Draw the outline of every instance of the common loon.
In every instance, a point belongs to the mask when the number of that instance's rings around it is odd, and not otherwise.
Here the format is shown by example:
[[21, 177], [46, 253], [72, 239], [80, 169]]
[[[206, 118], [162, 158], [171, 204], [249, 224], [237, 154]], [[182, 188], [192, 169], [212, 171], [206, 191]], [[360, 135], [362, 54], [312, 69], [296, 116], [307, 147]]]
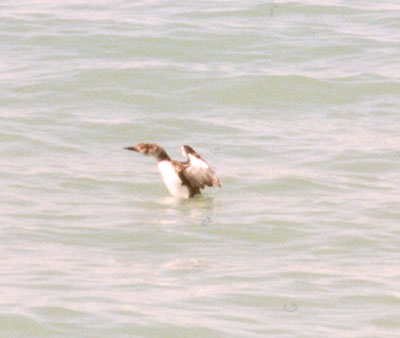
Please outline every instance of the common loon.
[[187, 161], [183, 162], [172, 160], [171, 159], [163, 148], [156, 144], [152, 143], [141, 143], [132, 147], [127, 147], [124, 149], [135, 151], [146, 155], [155, 157], [158, 162], [158, 169], [167, 188], [172, 195], [177, 198], [189, 198], [201, 193], [201, 189], [204, 189], [206, 185], [211, 186], [216, 185], [221, 187], [221, 183], [207, 162], [200, 157], [191, 147], [186, 145], [182, 146], [182, 154], [187, 157]]

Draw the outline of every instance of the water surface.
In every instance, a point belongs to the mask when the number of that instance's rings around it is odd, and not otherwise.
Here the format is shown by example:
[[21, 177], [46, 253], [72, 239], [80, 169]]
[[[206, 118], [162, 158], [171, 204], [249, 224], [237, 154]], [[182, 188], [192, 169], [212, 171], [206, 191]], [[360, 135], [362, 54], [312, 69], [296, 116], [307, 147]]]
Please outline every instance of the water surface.
[[[400, 321], [399, 264], [400, 257], [400, 146], [400, 24], [400, 7], [396, 1], [294, 1], [141, 2], [39, 1], [3, 1], [0, 5], [0, 98], [1, 205], [0, 252], [3, 273], [0, 283], [0, 334], [5, 337], [397, 337]], [[172, 158], [181, 159], [180, 146], [187, 143], [211, 163], [222, 182], [222, 189], [208, 189], [202, 197], [179, 202], [168, 196], [153, 160], [122, 149], [140, 142], [155, 142], [163, 145]]]

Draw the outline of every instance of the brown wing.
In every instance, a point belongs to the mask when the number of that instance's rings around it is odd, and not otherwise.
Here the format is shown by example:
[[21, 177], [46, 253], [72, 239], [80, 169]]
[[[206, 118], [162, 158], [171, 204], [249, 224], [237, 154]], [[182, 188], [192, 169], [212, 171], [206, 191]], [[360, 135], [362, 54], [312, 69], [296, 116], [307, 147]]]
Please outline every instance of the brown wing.
[[190, 184], [190, 185], [203, 189], [206, 185], [209, 186], [217, 185], [217, 186], [221, 187], [221, 184], [218, 178], [215, 174], [211, 169], [205, 169], [194, 167], [189, 165], [189, 166], [182, 171], [182, 174]]
[[221, 184], [218, 178], [210, 167], [208, 163], [199, 156], [193, 149], [188, 146], [183, 146], [183, 152], [187, 155], [188, 161], [185, 167], [182, 171], [182, 174], [185, 178], [192, 186], [203, 189], [206, 185], [209, 186], [217, 185], [217, 186], [221, 187]]

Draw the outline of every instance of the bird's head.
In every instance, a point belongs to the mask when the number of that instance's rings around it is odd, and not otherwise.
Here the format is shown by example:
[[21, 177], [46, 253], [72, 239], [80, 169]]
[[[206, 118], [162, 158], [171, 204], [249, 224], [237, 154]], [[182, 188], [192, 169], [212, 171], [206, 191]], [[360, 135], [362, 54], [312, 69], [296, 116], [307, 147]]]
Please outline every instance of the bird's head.
[[148, 156], [152, 156], [159, 160], [164, 159], [168, 159], [168, 155], [166, 153], [163, 148], [162, 148], [156, 144], [152, 143], [140, 143], [135, 146], [131, 147], [127, 147], [124, 149], [135, 151], [143, 154]]

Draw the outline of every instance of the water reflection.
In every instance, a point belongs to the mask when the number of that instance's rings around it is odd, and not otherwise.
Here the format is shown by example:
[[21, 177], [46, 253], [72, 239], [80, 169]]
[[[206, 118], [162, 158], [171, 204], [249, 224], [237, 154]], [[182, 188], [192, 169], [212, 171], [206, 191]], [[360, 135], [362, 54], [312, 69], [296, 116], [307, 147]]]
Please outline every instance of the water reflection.
[[196, 224], [208, 225], [212, 224], [213, 212], [216, 206], [214, 197], [208, 196], [198, 196], [188, 199], [177, 199], [169, 196], [160, 200], [158, 204], [158, 209], [161, 211], [159, 217], [159, 222], [163, 224], [173, 223]]

